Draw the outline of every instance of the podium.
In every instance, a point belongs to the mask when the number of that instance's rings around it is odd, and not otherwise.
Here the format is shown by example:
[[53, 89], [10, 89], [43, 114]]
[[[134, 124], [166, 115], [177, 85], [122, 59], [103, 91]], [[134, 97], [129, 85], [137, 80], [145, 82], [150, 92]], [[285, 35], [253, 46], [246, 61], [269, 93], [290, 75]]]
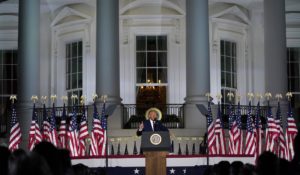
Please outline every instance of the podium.
[[166, 175], [166, 156], [168, 155], [170, 148], [170, 139], [169, 132], [143, 132], [142, 137], [141, 143], [141, 147], [145, 156], [146, 162], [146, 170], [145, 168], [146, 175]]

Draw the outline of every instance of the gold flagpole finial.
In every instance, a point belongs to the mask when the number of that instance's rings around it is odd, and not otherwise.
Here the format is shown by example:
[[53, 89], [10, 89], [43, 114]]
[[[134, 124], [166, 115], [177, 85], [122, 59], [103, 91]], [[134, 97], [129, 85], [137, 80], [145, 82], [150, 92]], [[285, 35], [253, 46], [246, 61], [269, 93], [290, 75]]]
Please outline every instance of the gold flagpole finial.
[[95, 93], [93, 94], [92, 95], [93, 101], [95, 102], [98, 97], [99, 96]]
[[207, 101], [210, 102], [211, 96], [211, 94], [210, 93], [206, 93], [205, 96], [207, 97]]
[[265, 96], [268, 102], [270, 99], [271, 97], [272, 99], [272, 94], [270, 92], [266, 92], [265, 95]]
[[37, 103], [36, 102], [38, 99], [39, 98], [35, 95], [34, 94], [31, 98], [31, 101], [32, 99], [33, 103]]
[[41, 96], [41, 100], [42, 104], [45, 104], [47, 100], [47, 96]]
[[275, 99], [276, 97], [278, 102], [282, 99], [282, 94], [279, 93], [275, 95]]
[[292, 92], [288, 92], [287, 91], [286, 96], [288, 99], [288, 101], [290, 101], [293, 95]]
[[17, 101], [17, 96], [16, 95], [12, 95], [11, 94], [10, 99], [12, 102], [13, 105], [15, 102], [16, 99]]
[[230, 93], [227, 93], [227, 98], [228, 96], [230, 103], [234, 97], [234, 94], [232, 92], [228, 92]]
[[102, 100], [104, 104], [105, 103], [108, 97], [107, 95], [102, 95], [101, 98], [101, 102]]
[[218, 103], [222, 98], [222, 95], [221, 94], [217, 94], [216, 97], [218, 99]]
[[54, 95], [51, 95], [50, 98], [52, 103], [54, 103], [57, 97], [55, 93]]
[[83, 105], [84, 105], [86, 100], [86, 96], [83, 95], [79, 98], [81, 99], [80, 103]]
[[247, 93], [247, 96], [250, 102], [251, 102], [254, 97], [254, 94], [252, 92], [248, 92], [250, 93]]
[[74, 105], [76, 101], [77, 98], [78, 100], [78, 96], [74, 94], [73, 93], [71, 97], [72, 101], [73, 106]]
[[241, 96], [238, 92], [236, 95], [238, 101], [242, 100], [241, 99]]
[[66, 96], [62, 96], [61, 99], [63, 102], [64, 103], [66, 103], [68, 99], [68, 97]]
[[259, 102], [263, 97], [263, 95], [259, 93], [258, 94], [257, 92], [256, 97], [258, 100]]

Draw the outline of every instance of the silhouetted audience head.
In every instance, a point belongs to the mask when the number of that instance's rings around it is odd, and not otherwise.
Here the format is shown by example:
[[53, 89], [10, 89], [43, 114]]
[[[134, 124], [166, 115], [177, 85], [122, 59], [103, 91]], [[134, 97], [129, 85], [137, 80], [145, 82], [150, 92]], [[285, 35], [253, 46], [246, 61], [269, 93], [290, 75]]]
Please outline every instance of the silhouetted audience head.
[[1, 146], [0, 147], [0, 175], [7, 175], [8, 173], [8, 161], [10, 154], [10, 152], [7, 147]]
[[64, 175], [72, 175], [74, 174], [73, 171], [71, 163], [70, 153], [69, 150], [65, 149], [60, 149], [58, 150], [60, 159], [62, 164], [62, 171]]
[[230, 166], [230, 175], [240, 175], [242, 173], [244, 165], [241, 161], [234, 161]]
[[42, 142], [38, 144], [37, 144], [33, 150], [33, 152], [37, 153], [38, 154], [44, 158], [49, 166], [50, 169], [53, 175], [62, 175], [63, 173], [63, 161], [59, 155], [60, 154], [58, 150], [52, 143], [46, 142]]
[[89, 175], [89, 171], [88, 167], [82, 164], [77, 164], [72, 166], [74, 173], [74, 175]]
[[258, 175], [274, 175], [278, 174], [279, 161], [276, 155], [270, 152], [264, 152], [258, 157], [256, 170]]
[[18, 175], [22, 173], [22, 167], [26, 158], [27, 158], [27, 154], [24, 150], [20, 149], [19, 149], [15, 151], [10, 155], [8, 164], [9, 172], [10, 175]]
[[219, 162], [219, 163], [216, 168], [217, 172], [215, 172], [219, 175], [229, 175], [230, 165], [231, 164], [227, 161], [223, 161]]

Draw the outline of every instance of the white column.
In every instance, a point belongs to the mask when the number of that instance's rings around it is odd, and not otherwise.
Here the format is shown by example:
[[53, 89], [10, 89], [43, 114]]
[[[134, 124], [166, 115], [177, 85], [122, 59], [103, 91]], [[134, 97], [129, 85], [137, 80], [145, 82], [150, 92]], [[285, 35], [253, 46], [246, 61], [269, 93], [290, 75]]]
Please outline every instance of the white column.
[[119, 63], [119, 4], [119, 0], [97, 0], [97, 7], [96, 42], [96, 91], [98, 95], [108, 95], [108, 102], [119, 104], [121, 102], [120, 93]]
[[28, 1], [20, 0], [19, 3], [19, 14], [18, 37], [18, 76], [18, 111], [21, 129], [22, 131], [22, 138], [23, 142], [22, 145], [24, 149], [27, 144], [28, 135], [32, 114], [32, 103], [30, 99], [32, 95], [39, 95], [40, 77], [40, 38], [40, 0], [32, 0]]
[[265, 51], [265, 69], [266, 91], [270, 91], [273, 95], [279, 93], [285, 94], [287, 90], [287, 69], [286, 46], [286, 33], [285, 10], [285, 0], [264, 0], [264, 19]]
[[187, 62], [186, 66], [187, 86], [187, 92], [186, 103], [197, 103], [205, 101], [204, 94], [210, 91], [210, 81], [209, 46], [209, 40], [208, 7], [208, 0], [187, 0], [187, 28], [186, 26], [187, 34]]

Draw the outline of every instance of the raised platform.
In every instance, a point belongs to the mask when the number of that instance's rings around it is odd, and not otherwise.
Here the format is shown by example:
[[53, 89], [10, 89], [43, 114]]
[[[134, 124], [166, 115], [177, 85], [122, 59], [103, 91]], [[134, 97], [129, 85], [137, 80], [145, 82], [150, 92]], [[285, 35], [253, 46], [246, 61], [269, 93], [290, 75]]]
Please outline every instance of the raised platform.
[[[233, 156], [229, 155], [219, 156], [211, 156], [209, 157], [201, 155], [191, 155], [187, 156], [179, 155], [169, 155], [167, 158], [167, 167], [187, 167], [202, 166], [213, 165], [218, 163], [221, 161], [229, 161], [230, 163], [234, 161], [240, 161], [246, 164], [246, 163], [253, 164], [255, 163], [255, 158], [251, 156]], [[108, 166], [111, 167], [145, 167], [145, 157], [142, 155], [129, 155], [127, 156], [123, 155], [121, 156], [108, 156]], [[105, 167], [105, 157], [101, 156], [102, 157], [92, 157], [88, 156], [90, 157], [82, 157], [74, 158], [72, 159], [72, 163], [73, 165], [81, 163], [91, 168], [104, 167]]]

